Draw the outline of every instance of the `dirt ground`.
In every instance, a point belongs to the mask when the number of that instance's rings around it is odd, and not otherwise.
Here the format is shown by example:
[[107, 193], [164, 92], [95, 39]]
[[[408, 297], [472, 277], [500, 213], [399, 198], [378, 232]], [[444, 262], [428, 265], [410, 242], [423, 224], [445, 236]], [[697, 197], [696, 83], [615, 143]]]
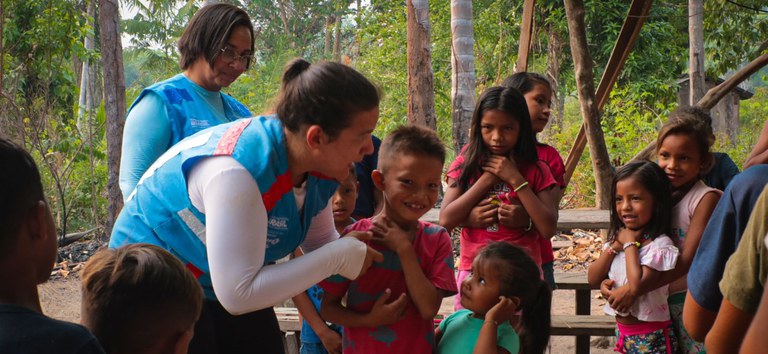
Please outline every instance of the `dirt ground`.
[[[80, 307], [81, 299], [80, 272], [72, 272], [66, 277], [58, 276], [39, 286], [40, 298], [44, 313], [49, 316], [58, 319], [74, 322], [80, 322]], [[573, 290], [555, 290], [553, 298], [552, 314], [574, 314], [575, 294]], [[574, 353], [575, 337], [552, 337], [549, 353]], [[602, 314], [602, 308], [604, 301], [596, 298], [598, 292], [593, 290], [592, 305], [592, 315]], [[598, 348], [595, 344], [595, 337], [593, 337], [592, 353], [603, 354], [613, 353], [610, 346], [605, 348]], [[441, 312], [451, 312], [454, 303], [451, 298], [445, 298]]]

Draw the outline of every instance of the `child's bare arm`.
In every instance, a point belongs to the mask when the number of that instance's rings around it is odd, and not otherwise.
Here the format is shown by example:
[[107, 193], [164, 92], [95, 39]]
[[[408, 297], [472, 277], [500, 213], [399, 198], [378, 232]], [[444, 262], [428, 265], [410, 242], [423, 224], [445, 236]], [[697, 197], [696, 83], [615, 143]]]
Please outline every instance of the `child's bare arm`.
[[405, 314], [408, 304], [408, 298], [404, 293], [394, 301], [388, 304], [385, 303], [392, 293], [387, 288], [383, 295], [377, 299], [369, 313], [361, 313], [348, 309], [341, 304], [341, 296], [337, 296], [326, 292], [323, 297], [320, 313], [321, 317], [329, 321], [343, 326], [354, 327], [362, 327], [373, 328], [394, 323], [401, 319]]
[[309, 325], [321, 340], [324, 346], [330, 352], [341, 352], [341, 336], [335, 331], [328, 327], [315, 308], [305, 291], [291, 298], [293, 301], [302, 317]]
[[448, 187], [444, 196], [440, 212], [439, 220], [440, 224], [450, 232], [452, 229], [466, 220], [470, 212], [485, 196], [487, 192], [498, 180], [496, 176], [490, 173], [484, 173], [465, 193], [458, 185], [457, 179], [447, 178]]
[[672, 282], [683, 276], [687, 275], [696, 253], [701, 240], [701, 237], [714, 209], [720, 198], [720, 194], [715, 192], [709, 192], [702, 197], [693, 214], [675, 269], [664, 273], [658, 284], [652, 284], [654, 287], [649, 291]]
[[[615, 255], [612, 251], [607, 249], [603, 250], [599, 258], [588, 267], [588, 284], [594, 289], [598, 289], [602, 281], [608, 278], [610, 267]], [[610, 247], [612, 247], [617, 251], [617, 242], [613, 242]]]
[[500, 297], [499, 302], [486, 313], [484, 322], [482, 326], [474, 349], [472, 354], [503, 353], [509, 353], [507, 350], [497, 345], [498, 341], [497, 330], [499, 325], [509, 321], [517, 309], [516, 305], [511, 299], [504, 297]]
[[423, 319], [432, 319], [437, 313], [441, 304], [442, 298], [442, 294], [425, 275], [421, 268], [412, 242], [413, 236], [399, 227], [396, 223], [392, 222], [386, 218], [383, 217], [374, 222], [374, 227], [372, 230], [374, 234], [373, 240], [386, 246], [398, 255], [404, 274], [407, 288], [411, 298], [420, 314]]

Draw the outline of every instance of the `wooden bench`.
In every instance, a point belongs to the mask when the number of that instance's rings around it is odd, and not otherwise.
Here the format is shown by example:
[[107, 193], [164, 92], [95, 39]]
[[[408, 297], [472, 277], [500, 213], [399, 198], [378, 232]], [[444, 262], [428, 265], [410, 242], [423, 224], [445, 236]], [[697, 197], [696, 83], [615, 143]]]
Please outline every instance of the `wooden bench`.
[[[589, 353], [589, 336], [614, 336], [615, 320], [609, 316], [565, 315], [553, 315], [551, 323], [551, 335], [556, 336], [577, 336], [577, 340], [580, 338], [585, 337], [587, 341], [586, 353]], [[300, 338], [301, 325], [297, 309], [293, 308], [277, 307], [275, 310], [281, 331], [285, 333], [284, 344], [286, 354], [299, 354]], [[579, 348], [577, 345], [577, 353], [581, 353]]]
[[[564, 209], [559, 211], [559, 216], [557, 226], [558, 230], [583, 229], [608, 229], [610, 225], [609, 210], [585, 209]], [[438, 223], [439, 219], [439, 209], [433, 208], [420, 218], [421, 220], [434, 223]]]
[[[603, 315], [591, 316], [591, 288], [587, 281], [586, 273], [580, 272], [569, 272], [567, 273], [555, 273], [555, 282], [559, 290], [575, 290], [575, 316], [553, 316], [552, 325], [552, 335], [571, 335], [576, 336], [576, 354], [585, 354], [590, 352], [590, 336], [614, 336], [615, 322], [613, 317]], [[563, 320], [564, 322], [555, 324], [555, 317], [558, 317], [558, 321]]]

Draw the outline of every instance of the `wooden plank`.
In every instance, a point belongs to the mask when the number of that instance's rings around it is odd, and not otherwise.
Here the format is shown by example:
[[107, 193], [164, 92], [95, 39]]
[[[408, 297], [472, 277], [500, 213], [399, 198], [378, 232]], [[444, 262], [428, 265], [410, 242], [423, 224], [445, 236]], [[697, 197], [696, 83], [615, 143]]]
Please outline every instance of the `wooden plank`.
[[608, 229], [610, 226], [610, 214], [608, 210], [586, 209], [568, 209], [559, 211], [559, 217], [557, 227], [559, 230], [580, 229]]
[[[559, 230], [582, 229], [607, 229], [610, 225], [610, 220], [609, 211], [605, 210], [587, 209], [565, 209], [559, 211], [559, 217], [557, 227]], [[435, 223], [439, 223], [439, 209], [433, 208], [420, 218], [421, 220]]]
[[551, 335], [556, 336], [611, 336], [615, 335], [615, 319], [610, 316], [589, 316], [567, 315], [552, 315]]
[[591, 290], [591, 289], [587, 281], [587, 276], [585, 272], [557, 272], [553, 275], [555, 276], [555, 281], [559, 289], [568, 290]]
[[574, 242], [569, 240], [564, 240], [566, 241], [554, 241], [552, 242], [552, 246], [553, 250], [557, 250], [569, 247], [574, 246]]
[[531, 45], [531, 40], [533, 29], [534, 12], [535, 4], [535, 0], [525, 0], [521, 28], [518, 53], [518, 60], [516, 64], [515, 71], [516, 73], [528, 71], [527, 70], [528, 59]]

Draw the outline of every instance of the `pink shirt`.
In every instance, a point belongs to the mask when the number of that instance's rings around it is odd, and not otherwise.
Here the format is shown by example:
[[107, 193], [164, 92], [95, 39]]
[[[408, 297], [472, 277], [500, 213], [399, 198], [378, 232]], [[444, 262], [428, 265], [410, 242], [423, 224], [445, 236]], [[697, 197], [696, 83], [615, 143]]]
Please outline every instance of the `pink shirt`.
[[[536, 146], [539, 159], [547, 164], [549, 167], [553, 177], [559, 187], [563, 190], [567, 187], [564, 181], [565, 167], [562, 159], [558, 151], [554, 147], [541, 143], [537, 143]], [[542, 237], [540, 246], [541, 250], [541, 256], [543, 265], [554, 261], [554, 256], [552, 248], [552, 243], [550, 238]]]
[[[524, 249], [540, 267], [542, 263], [541, 237], [534, 226], [528, 232], [523, 228], [511, 228], [501, 225], [497, 225], [497, 231], [464, 227], [461, 232], [460, 246], [461, 252], [459, 270], [470, 270], [472, 262], [480, 249], [490, 242], [499, 241], [507, 242]], [[520, 172], [529, 184], [530, 188], [536, 193], [551, 187], [556, 183], [546, 164], [540, 161], [535, 164], [519, 162], [518, 167]], [[500, 198], [502, 202], [509, 204], [514, 203], [520, 203], [516, 193], [505, 182], [500, 182], [492, 187], [487, 193], [487, 197], [502, 195], [508, 195], [510, 199]], [[450, 178], [458, 180], [463, 168], [462, 166], [465, 160], [463, 155], [459, 155], [451, 164], [446, 175]]]
[[[690, 225], [691, 219], [702, 198], [709, 192], [716, 193], [719, 197], [723, 192], [717, 189], [708, 187], [703, 181], [698, 180], [691, 188], [681, 200], [673, 207], [672, 212], [671, 224], [673, 235], [673, 240], [680, 251], [682, 251], [684, 241]], [[669, 290], [672, 294], [678, 293], [687, 290], [687, 277], [684, 276], [670, 283]]]
[[[639, 248], [640, 264], [658, 271], [667, 271], [674, 268], [679, 254], [671, 239], [665, 235], [660, 235], [651, 242]], [[642, 321], [650, 322], [670, 320], [670, 314], [667, 299], [669, 292], [667, 284], [637, 298], [631, 307], [629, 313]], [[628, 283], [626, 269], [626, 259], [625, 252], [620, 252], [612, 261], [608, 275], [614, 282], [613, 290]], [[628, 315], [617, 312], [607, 303], [603, 308], [606, 314], [614, 316], [618, 314], [625, 316]], [[603, 247], [603, 251], [610, 247], [610, 243], [606, 242]]]
[[[344, 354], [359, 353], [421, 353], [430, 354], [435, 350], [433, 319], [423, 320], [411, 300], [404, 318], [391, 325], [374, 328], [351, 328], [347, 325], [343, 329], [343, 350]], [[323, 281], [319, 284], [326, 292], [339, 296], [347, 294], [347, 308], [360, 313], [369, 313], [374, 303], [388, 287], [392, 291], [388, 302], [394, 301], [403, 293], [408, 293], [404, 274], [397, 254], [376, 243], [369, 243], [372, 247], [382, 253], [385, 258], [384, 262], [373, 264], [364, 275], [352, 281], [337, 275]], [[455, 294], [457, 290], [453, 267], [453, 254], [451, 241], [448, 233], [442, 226], [420, 221], [413, 245], [423, 272], [433, 285], [447, 295]], [[348, 227], [345, 231], [368, 231], [372, 226], [371, 219], [363, 219]]]

